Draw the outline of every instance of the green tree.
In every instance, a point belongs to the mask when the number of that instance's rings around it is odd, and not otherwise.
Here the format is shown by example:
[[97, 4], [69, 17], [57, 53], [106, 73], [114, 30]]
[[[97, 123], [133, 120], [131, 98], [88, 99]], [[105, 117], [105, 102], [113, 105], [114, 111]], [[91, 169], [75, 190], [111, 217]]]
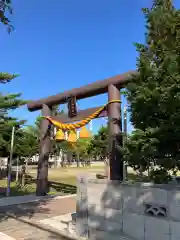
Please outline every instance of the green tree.
[[145, 131], [147, 132], [137, 129], [137, 130], [127, 137], [124, 144], [126, 144], [125, 145], [123, 149], [124, 160], [129, 163], [127, 164], [130, 166], [135, 170], [140, 170], [138, 171], [143, 172], [156, 165], [156, 161], [157, 149], [156, 145], [157, 143], [157, 139], [151, 137], [151, 132]]
[[108, 134], [108, 126], [102, 126], [99, 130], [97, 134], [95, 135], [94, 136], [92, 140], [90, 145], [89, 146], [89, 151], [94, 155], [100, 157], [100, 159], [104, 161], [105, 167], [105, 174], [103, 175], [108, 176], [109, 174], [109, 151]]
[[31, 125], [30, 127], [22, 128], [21, 128], [17, 130], [16, 131], [14, 142], [14, 154], [16, 157], [17, 162], [18, 160], [19, 165], [23, 166], [23, 170], [21, 176], [21, 185], [24, 186], [25, 184], [25, 176], [27, 172], [27, 168], [29, 161], [31, 157], [38, 153], [39, 149], [39, 141], [36, 134], [36, 129], [34, 129]]
[[77, 167], [79, 167], [80, 161], [80, 159], [84, 160], [82, 162], [83, 165], [89, 162], [90, 163], [91, 152], [90, 149], [91, 142], [91, 138], [83, 139], [79, 138], [77, 141], [77, 142], [74, 146], [74, 151], [76, 155]]
[[83, 157], [87, 157], [89, 153], [88, 150], [89, 146], [91, 142], [91, 138], [83, 139], [79, 138], [77, 141], [76, 145], [75, 146], [75, 151], [79, 153], [79, 155]]
[[108, 127], [106, 126], [102, 126], [99, 130], [97, 134], [95, 134], [93, 138], [89, 147], [89, 151], [91, 151], [94, 155], [101, 156], [99, 157], [103, 158], [107, 157], [108, 153]]
[[9, 121], [9, 119], [0, 123], [0, 156], [3, 157], [7, 157], [9, 156], [11, 140], [12, 130], [13, 126], [15, 126], [15, 131], [16, 137], [17, 139], [19, 135], [17, 133], [21, 127], [24, 123], [24, 121], [17, 121], [17, 119], [11, 118]]
[[[52, 148], [51, 153], [57, 156], [59, 156], [62, 149], [63, 153], [65, 153], [67, 152], [67, 149], [71, 149], [69, 145], [65, 142], [57, 142], [54, 140], [52, 144]], [[64, 113], [64, 111], [60, 109], [59, 105], [54, 105], [52, 111], [54, 116], [56, 116]], [[52, 136], [56, 137], [54, 135], [54, 126], [51, 126]], [[38, 124], [38, 121], [37, 122]]]
[[[20, 106], [21, 106], [27, 103], [27, 101], [23, 101], [20, 99], [19, 98], [21, 97], [21, 93], [14, 94], [10, 94], [2, 95], [4, 94], [0, 92], [0, 121], [1, 123], [6, 120], [14, 120], [11, 118], [9, 118], [8, 113], [9, 110], [13, 110]], [[4, 73], [1, 72], [0, 75], [0, 82], [1, 84], [5, 84], [8, 83], [20, 75]]]
[[8, 27], [8, 32], [12, 32], [10, 31], [14, 28], [13, 27], [11, 24], [11, 22], [9, 18], [9, 15], [12, 15], [13, 11], [12, 6], [12, 1], [10, 0], [0, 0], [0, 22]]
[[[25, 122], [23, 121], [17, 121], [17, 119], [9, 116], [9, 111], [17, 108], [27, 103], [27, 101], [24, 101], [20, 99], [21, 95], [21, 93], [13, 94], [8, 94], [4, 95], [1, 91], [0, 94], [0, 148], [1, 154], [6, 155], [8, 150], [11, 137], [12, 126], [16, 126], [16, 128], [17, 128]], [[11, 0], [0, 0], [0, 20], [3, 24], [7, 25], [9, 30], [13, 27], [10, 25], [10, 21], [7, 16], [8, 14], [12, 14]], [[0, 84], [4, 84], [8, 83], [14, 79], [20, 75], [15, 74], [11, 74], [3, 72], [0, 72]]]
[[16, 153], [17, 154], [21, 157], [25, 157], [29, 159], [33, 156], [38, 153], [39, 149], [39, 139], [36, 133], [36, 129], [31, 126], [26, 128], [23, 129], [23, 128], [19, 130], [20, 132], [16, 142], [15, 141]]
[[134, 126], [137, 130], [129, 140], [128, 147], [129, 154], [127, 154], [127, 158], [134, 154], [134, 158], [138, 154], [139, 161], [154, 162], [161, 168], [170, 169], [179, 168], [180, 150], [180, 134], [179, 136], [180, 128], [179, 124], [180, 120], [180, 40], [180, 11], [175, 8], [170, 0], [154, 0], [151, 9], [145, 8], [144, 7], [143, 12], [145, 16], [146, 24], [146, 44], [135, 44], [139, 55], [137, 62], [137, 70], [140, 75], [135, 76], [131, 82], [127, 85], [128, 93], [128, 100], [130, 104], [131, 120]]
[[53, 105], [52, 112], [53, 110], [53, 115], [56, 116], [64, 113], [64, 110], [62, 109], [60, 109], [59, 105], [55, 105], [54, 107]]
[[[9, 115], [9, 111], [12, 110], [13, 110], [27, 103], [27, 101], [24, 101], [20, 99], [21, 94], [19, 93], [15, 94], [11, 94], [5, 95], [2, 93], [0, 93], [0, 152], [1, 156], [7, 156], [9, 155], [9, 151], [11, 138], [12, 127], [14, 126], [18, 127], [17, 128], [25, 122], [23, 121], [19, 121], [15, 118], [10, 117]], [[4, 73], [0, 73], [0, 83], [4, 84], [9, 82], [14, 79], [18, 75]]]

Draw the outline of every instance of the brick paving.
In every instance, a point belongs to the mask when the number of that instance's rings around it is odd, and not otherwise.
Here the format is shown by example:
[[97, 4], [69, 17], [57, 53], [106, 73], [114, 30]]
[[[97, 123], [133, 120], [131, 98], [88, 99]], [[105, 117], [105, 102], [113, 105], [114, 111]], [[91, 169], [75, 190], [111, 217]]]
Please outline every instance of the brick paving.
[[43, 219], [61, 215], [68, 213], [74, 212], [76, 207], [76, 201], [75, 197], [70, 197], [72, 198], [50, 199], [38, 202], [29, 203], [10, 206], [0, 207], [0, 231], [18, 240], [48, 240], [52, 239], [56, 240], [57, 239], [61, 240], [65, 239], [56, 233], [50, 232], [43, 229], [37, 226], [38, 222]]

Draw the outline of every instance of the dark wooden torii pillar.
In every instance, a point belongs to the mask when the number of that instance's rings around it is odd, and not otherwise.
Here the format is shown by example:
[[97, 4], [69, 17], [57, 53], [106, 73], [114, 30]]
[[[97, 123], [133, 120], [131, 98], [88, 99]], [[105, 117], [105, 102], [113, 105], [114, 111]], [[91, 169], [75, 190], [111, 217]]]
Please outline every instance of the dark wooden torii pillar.
[[[120, 134], [122, 130], [121, 121], [121, 105], [118, 103], [112, 103], [108, 105], [108, 109], [109, 137], [109, 145], [110, 159], [109, 163], [110, 167], [110, 179], [113, 180], [118, 180], [123, 181], [123, 164], [122, 157], [120, 153], [117, 148], [118, 145], [122, 146], [122, 137], [120, 137]], [[120, 100], [120, 90], [114, 85], [112, 84], [108, 86], [108, 101], [116, 100]]]
[[[68, 97], [73, 96], [78, 100], [102, 94], [108, 92], [108, 100], [120, 100], [120, 89], [124, 87], [127, 82], [132, 79], [132, 75], [137, 75], [137, 72], [131, 71], [124, 74], [120, 75], [93, 83], [79, 88], [75, 88], [69, 91], [65, 91], [65, 92], [36, 101], [33, 101], [28, 104], [29, 111], [34, 111], [42, 109], [42, 116], [51, 116], [52, 112], [51, 108], [55, 105], [62, 104], [66, 102]], [[111, 103], [108, 107], [109, 129], [109, 139], [110, 161], [110, 179], [113, 180], [123, 181], [123, 164], [122, 157], [117, 149], [117, 144], [122, 144], [122, 139], [119, 137], [121, 132], [121, 111], [119, 103]], [[49, 124], [47, 120], [43, 119], [41, 122], [40, 132], [41, 130], [40, 143], [40, 153], [38, 165], [37, 184], [37, 195], [45, 195], [48, 191], [48, 160], [51, 147], [50, 132], [49, 134], [48, 126]]]
[[[48, 166], [49, 154], [51, 150], [51, 139], [49, 125], [49, 121], [45, 119], [42, 119], [40, 123], [40, 141], [39, 148], [40, 146], [39, 153], [38, 167], [37, 176], [37, 180], [36, 195], [39, 196], [44, 196], [47, 194], [48, 190]], [[51, 116], [52, 114], [52, 110], [51, 108], [44, 104], [43, 104], [41, 113], [43, 117], [44, 116]]]

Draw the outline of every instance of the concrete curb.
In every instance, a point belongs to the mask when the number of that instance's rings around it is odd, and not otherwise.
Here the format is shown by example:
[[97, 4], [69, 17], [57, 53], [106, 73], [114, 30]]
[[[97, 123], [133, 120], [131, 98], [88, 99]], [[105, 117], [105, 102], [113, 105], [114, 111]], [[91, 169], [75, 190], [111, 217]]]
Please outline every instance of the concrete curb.
[[69, 235], [68, 235], [62, 231], [55, 229], [52, 230], [52, 227], [47, 225], [45, 227], [45, 225], [41, 223], [37, 223], [36, 221], [36, 224], [37, 226], [45, 231], [51, 232], [58, 235], [63, 237], [64, 239], [71, 240], [81, 240], [81, 239], [77, 237], [73, 237]]
[[[50, 226], [42, 224], [39, 222], [33, 222], [29, 220], [21, 219], [23, 218], [18, 218], [19, 223], [20, 222], [22, 222], [31, 226], [47, 232], [51, 233], [60, 237], [59, 239], [61, 239], [62, 236], [62, 240], [81, 240], [81, 238], [74, 237], [70, 236], [59, 230], [53, 229]], [[10, 213], [6, 214], [11, 218], [13, 219], [17, 219], [17, 218], [12, 215], [14, 214], [8, 214]], [[9, 238], [5, 239], [2, 240], [6, 240], [17, 240], [12, 238], [7, 239]], [[0, 236], [1, 237], [1, 234]], [[1, 238], [0, 239], [1, 240]]]
[[49, 230], [53, 231], [52, 230], [60, 235], [65, 236], [66, 236], [71, 239], [79, 239], [77, 235], [76, 234], [69, 231], [67, 231], [66, 227], [68, 228], [69, 223], [72, 221], [72, 213], [67, 213], [62, 215], [51, 217], [53, 218], [48, 218], [42, 219], [39, 221], [35, 223], [42, 228], [44, 228], [49, 231]]
[[14, 197], [5, 197], [0, 199], [0, 207], [15, 205], [26, 203], [36, 202], [53, 199], [59, 199], [75, 197], [76, 195], [77, 194], [73, 194], [69, 195], [65, 195], [61, 196], [54, 195], [44, 196], [40, 197], [42, 196], [29, 195]]

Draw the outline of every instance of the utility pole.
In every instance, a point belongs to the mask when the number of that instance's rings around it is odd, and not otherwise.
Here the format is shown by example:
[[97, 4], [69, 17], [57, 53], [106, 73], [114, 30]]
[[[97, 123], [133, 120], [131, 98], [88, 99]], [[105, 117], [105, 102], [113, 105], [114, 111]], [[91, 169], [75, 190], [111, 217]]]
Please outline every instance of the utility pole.
[[[124, 110], [123, 111], [124, 115], [123, 120], [123, 134], [124, 132], [123, 139], [123, 148], [125, 145], [125, 141], [127, 137], [127, 110], [126, 106], [124, 106]], [[128, 176], [127, 175], [127, 165], [125, 162], [123, 165], [124, 171], [124, 175], [123, 173], [124, 179], [124, 181], [126, 181]]]
[[14, 138], [15, 126], [13, 126], [12, 129], [11, 140], [10, 153], [10, 157], [8, 163], [8, 170], [7, 179], [7, 183], [6, 196], [9, 197], [10, 193], [11, 176], [12, 168], [12, 162], [13, 154]]

